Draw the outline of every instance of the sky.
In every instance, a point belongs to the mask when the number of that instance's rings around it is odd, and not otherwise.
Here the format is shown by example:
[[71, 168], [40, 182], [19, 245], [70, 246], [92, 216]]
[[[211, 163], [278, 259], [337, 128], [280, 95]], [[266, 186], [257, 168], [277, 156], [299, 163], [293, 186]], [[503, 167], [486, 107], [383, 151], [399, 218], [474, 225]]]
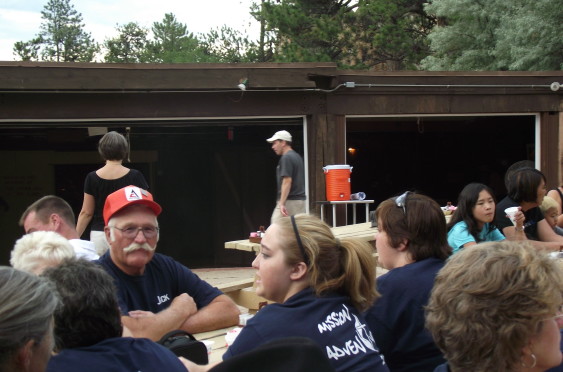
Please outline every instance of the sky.
[[[259, 33], [259, 25], [250, 15], [250, 5], [259, 0], [70, 0], [71, 4], [82, 16], [85, 30], [100, 44], [106, 39], [117, 35], [116, 25], [121, 25], [131, 22], [137, 22], [142, 26], [150, 29], [153, 23], [162, 21], [165, 13], [173, 13], [178, 21], [187, 25], [188, 31], [194, 33], [205, 33], [211, 29], [225, 25], [244, 32], [252, 38], [256, 39]], [[29, 41], [39, 33], [42, 21], [41, 12], [49, 0], [0, 0], [0, 61], [14, 61], [13, 48], [14, 43], [18, 41]]]

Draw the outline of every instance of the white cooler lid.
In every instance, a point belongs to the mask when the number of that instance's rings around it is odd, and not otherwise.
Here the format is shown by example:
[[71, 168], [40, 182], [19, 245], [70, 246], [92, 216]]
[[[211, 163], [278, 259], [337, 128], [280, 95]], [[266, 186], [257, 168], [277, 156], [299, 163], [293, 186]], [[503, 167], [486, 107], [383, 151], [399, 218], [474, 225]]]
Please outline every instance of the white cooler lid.
[[325, 170], [336, 169], [351, 169], [353, 168], [349, 165], [328, 165], [322, 168]]

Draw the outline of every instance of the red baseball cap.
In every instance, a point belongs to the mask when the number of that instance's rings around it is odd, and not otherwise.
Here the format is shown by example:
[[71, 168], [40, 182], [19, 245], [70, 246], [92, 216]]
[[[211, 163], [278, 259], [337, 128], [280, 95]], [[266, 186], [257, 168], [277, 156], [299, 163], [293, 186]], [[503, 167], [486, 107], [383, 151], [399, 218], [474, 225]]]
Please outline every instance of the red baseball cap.
[[151, 193], [143, 189], [136, 186], [130, 185], [116, 191], [107, 196], [104, 206], [103, 215], [105, 224], [107, 225], [111, 217], [116, 213], [128, 206], [138, 204], [146, 205], [158, 216], [162, 210], [161, 206], [154, 201]]

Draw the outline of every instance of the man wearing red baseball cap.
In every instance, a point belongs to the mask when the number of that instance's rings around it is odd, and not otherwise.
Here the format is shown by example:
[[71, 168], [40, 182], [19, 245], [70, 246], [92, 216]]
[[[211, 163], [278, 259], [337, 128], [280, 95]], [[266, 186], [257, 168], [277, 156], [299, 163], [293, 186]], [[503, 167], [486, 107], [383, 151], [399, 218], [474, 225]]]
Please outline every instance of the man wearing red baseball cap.
[[172, 330], [182, 329], [192, 333], [197, 333], [237, 325], [239, 312], [238, 308], [230, 298], [198, 277], [186, 267], [169, 257], [154, 252], [159, 238], [158, 216], [162, 210], [161, 206], [154, 201], [150, 192], [135, 186], [128, 186], [111, 193], [106, 199], [103, 212], [105, 225], [104, 231], [111, 249], [98, 260], [102, 267], [113, 277], [118, 290], [119, 303], [122, 315], [122, 323], [130, 330], [134, 337], [143, 337], [158, 340], [166, 333]]

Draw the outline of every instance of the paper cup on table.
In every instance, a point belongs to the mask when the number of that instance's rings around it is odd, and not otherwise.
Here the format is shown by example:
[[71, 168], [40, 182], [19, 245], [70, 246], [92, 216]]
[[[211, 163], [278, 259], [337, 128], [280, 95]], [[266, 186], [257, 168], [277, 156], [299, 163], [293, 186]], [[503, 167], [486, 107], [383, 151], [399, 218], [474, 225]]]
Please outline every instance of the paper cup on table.
[[518, 207], [511, 207], [504, 210], [504, 211], [508, 217], [509, 217], [513, 224], [516, 225], [515, 216], [519, 209]]

